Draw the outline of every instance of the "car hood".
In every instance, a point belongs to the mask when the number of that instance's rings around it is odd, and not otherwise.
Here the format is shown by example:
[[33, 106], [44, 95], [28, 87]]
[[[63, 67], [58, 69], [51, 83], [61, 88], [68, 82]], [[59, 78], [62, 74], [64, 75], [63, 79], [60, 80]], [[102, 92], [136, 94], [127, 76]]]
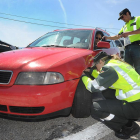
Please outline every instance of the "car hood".
[[53, 65], [58, 62], [69, 57], [74, 56], [72, 55], [77, 55], [81, 53], [85, 53], [89, 51], [90, 50], [72, 48], [55, 48], [57, 47], [51, 48], [35, 47], [33, 48], [27, 48], [19, 50], [12, 51], [6, 52], [1, 53], [0, 56], [0, 70], [4, 69], [5, 70], [9, 70], [20, 69], [20, 71], [30, 70], [33, 71], [42, 71], [46, 70]]

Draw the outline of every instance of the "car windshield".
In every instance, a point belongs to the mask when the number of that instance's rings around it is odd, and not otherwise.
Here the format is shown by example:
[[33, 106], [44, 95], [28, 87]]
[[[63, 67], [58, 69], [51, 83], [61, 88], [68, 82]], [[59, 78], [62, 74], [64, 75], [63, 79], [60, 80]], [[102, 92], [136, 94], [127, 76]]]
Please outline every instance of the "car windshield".
[[81, 48], [88, 49], [89, 47], [90, 42], [91, 38], [92, 30], [65, 30], [63, 31], [57, 31], [48, 33], [38, 39], [29, 45], [28, 47], [49, 47], [53, 46], [58, 47], [66, 47], [77, 48]]

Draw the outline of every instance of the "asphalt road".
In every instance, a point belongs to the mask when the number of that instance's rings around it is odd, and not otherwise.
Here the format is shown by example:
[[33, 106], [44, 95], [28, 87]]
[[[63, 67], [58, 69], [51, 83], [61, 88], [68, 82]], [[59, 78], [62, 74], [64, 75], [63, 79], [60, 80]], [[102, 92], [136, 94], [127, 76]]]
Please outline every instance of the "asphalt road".
[[68, 117], [62, 117], [44, 121], [38, 122], [27, 122], [12, 120], [4, 119], [0, 118], [0, 140], [52, 140], [56, 138], [59, 138], [70, 135], [70, 134], [75, 133], [95, 123], [96, 123], [96, 121], [90, 117], [88, 118], [77, 119], [73, 117], [71, 115]]
[[[0, 119], [0, 140], [55, 140], [55, 139], [59, 140], [59, 138], [63, 138], [67, 136], [72, 134], [76, 134], [80, 131], [88, 127], [89, 126], [97, 123], [97, 121], [96, 121], [90, 117], [88, 118], [82, 119], [78, 119], [74, 118], [70, 115], [69, 117], [62, 117], [54, 119], [44, 121], [40, 122], [25, 122], [13, 120], [4, 119]], [[113, 132], [100, 139], [101, 140], [121, 140], [114, 136]], [[128, 140], [140, 140], [140, 134], [139, 134]]]
[[[82, 130], [84, 130], [88, 128], [93, 125], [98, 123], [97, 121], [90, 117], [86, 118], [75, 118], [71, 115], [67, 117], [61, 117], [53, 119], [46, 120], [37, 122], [28, 122], [22, 121], [12, 120], [1, 118], [0, 119], [0, 140], [57, 140], [65, 138], [70, 135], [75, 134], [77, 135]], [[119, 140], [114, 136], [113, 131], [102, 138], [99, 140]], [[139, 134], [128, 140], [140, 140], [140, 134]], [[70, 139], [73, 140], [77, 140], [75, 139]], [[90, 140], [94, 140], [92, 139], [87, 139]], [[95, 98], [98, 99], [98, 98], [99, 97]]]

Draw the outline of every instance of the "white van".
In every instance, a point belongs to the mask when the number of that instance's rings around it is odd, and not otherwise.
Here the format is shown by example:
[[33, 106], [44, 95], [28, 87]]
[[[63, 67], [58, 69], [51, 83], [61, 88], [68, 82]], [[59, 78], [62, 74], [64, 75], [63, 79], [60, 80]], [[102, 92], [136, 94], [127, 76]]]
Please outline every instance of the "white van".
[[115, 42], [120, 51], [120, 55], [123, 60], [124, 58], [124, 40], [120, 39], [116, 40], [115, 41]]

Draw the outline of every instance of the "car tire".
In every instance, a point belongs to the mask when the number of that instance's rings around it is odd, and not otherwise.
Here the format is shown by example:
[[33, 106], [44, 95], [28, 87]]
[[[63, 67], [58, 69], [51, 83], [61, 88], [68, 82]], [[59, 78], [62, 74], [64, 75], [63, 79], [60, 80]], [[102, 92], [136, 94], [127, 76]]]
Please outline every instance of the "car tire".
[[71, 113], [73, 117], [78, 118], [85, 118], [90, 116], [91, 108], [92, 99], [92, 95], [91, 92], [90, 92], [86, 89], [84, 83], [83, 85], [82, 79], [80, 79], [76, 90], [74, 99]]

